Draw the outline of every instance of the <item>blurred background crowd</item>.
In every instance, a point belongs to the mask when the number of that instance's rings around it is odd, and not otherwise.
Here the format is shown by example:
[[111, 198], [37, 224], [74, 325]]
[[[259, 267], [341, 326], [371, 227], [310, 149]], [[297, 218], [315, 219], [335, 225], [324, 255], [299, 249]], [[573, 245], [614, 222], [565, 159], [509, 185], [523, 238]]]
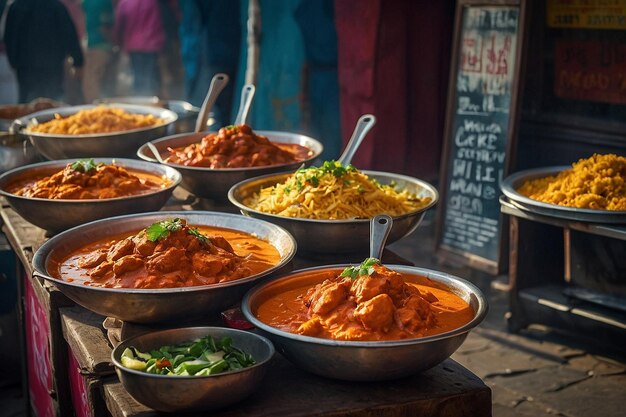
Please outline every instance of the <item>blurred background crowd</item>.
[[256, 95], [248, 123], [255, 129], [295, 131], [320, 139], [325, 147], [324, 159], [337, 158], [360, 115], [373, 112], [379, 120], [371, 135], [379, 140], [368, 139], [355, 159], [360, 168], [388, 170], [429, 178], [437, 176], [448, 72], [449, 54], [454, 1], [439, 2], [399, 0], [361, 0], [357, 8], [352, 0], [0, 0], [0, 104], [28, 103], [42, 96], [72, 105], [102, 101], [114, 97], [153, 97], [159, 101], [184, 100], [195, 106], [201, 105], [213, 75], [219, 72], [228, 74], [231, 81], [213, 108], [217, 126], [231, 124], [239, 103], [239, 93], [246, 82], [256, 84]]

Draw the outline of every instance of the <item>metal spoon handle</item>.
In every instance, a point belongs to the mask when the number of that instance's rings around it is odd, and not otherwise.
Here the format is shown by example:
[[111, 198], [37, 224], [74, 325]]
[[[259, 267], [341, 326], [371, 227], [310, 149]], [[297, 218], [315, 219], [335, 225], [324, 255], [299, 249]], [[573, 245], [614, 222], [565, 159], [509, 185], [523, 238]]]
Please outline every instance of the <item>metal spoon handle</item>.
[[247, 117], [255, 92], [255, 86], [251, 84], [245, 84], [242, 90], [240, 105], [237, 115], [235, 119], [234, 125], [240, 125], [245, 124]]
[[153, 154], [159, 163], [164, 164], [166, 163], [160, 154], [159, 150], [156, 147], [152, 142], [148, 141], [146, 144]]
[[370, 223], [370, 257], [381, 260], [385, 244], [391, 230], [393, 223], [392, 217], [384, 214], [373, 217]]
[[203, 103], [200, 111], [196, 120], [195, 131], [197, 133], [206, 130], [206, 126], [209, 114], [219, 95], [228, 83], [229, 79], [228, 75], [223, 73], [219, 73], [213, 76], [209, 89]]
[[365, 114], [358, 119], [355, 129], [345, 149], [338, 160], [342, 165], [346, 165], [350, 163], [353, 157], [366, 135], [376, 122], [376, 117], [370, 114]]

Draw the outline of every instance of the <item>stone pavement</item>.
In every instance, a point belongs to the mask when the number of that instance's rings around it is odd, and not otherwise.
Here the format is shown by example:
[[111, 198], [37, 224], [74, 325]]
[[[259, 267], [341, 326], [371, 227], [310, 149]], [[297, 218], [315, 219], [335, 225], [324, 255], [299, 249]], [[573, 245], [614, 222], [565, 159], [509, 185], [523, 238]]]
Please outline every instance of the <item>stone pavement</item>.
[[[420, 228], [409, 237], [390, 246], [396, 253], [422, 267], [441, 270], [471, 281], [479, 287], [488, 298], [490, 310], [484, 322], [470, 333], [467, 339], [452, 357], [481, 378], [492, 389], [494, 417], [523, 416], [611, 417], [626, 416], [626, 383], [626, 347], [620, 351], [571, 334], [565, 335], [539, 325], [534, 325], [518, 334], [507, 333], [505, 315], [508, 309], [508, 293], [494, 288], [495, 278], [460, 267], [437, 265], [433, 255], [434, 229], [433, 220], [427, 216]], [[495, 277], [505, 281], [507, 277]]]

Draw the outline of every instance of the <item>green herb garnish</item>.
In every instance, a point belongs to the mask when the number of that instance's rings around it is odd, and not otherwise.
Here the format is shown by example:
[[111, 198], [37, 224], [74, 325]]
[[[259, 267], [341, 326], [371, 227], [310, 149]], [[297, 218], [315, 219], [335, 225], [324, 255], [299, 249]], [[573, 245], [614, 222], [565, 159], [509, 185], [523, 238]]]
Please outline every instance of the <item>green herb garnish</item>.
[[145, 229], [149, 241], [155, 242], [160, 239], [164, 239], [168, 236], [170, 232], [174, 232], [179, 230], [184, 226], [180, 218], [176, 218], [172, 220], [164, 220], [153, 224]]
[[196, 237], [202, 244], [206, 244], [209, 243], [209, 239], [208, 237], [204, 235], [196, 229], [194, 228], [189, 228], [187, 233]]
[[97, 168], [98, 165], [95, 162], [93, 158], [91, 159], [82, 159], [78, 160], [71, 165], [71, 168], [75, 171], [85, 173], [87, 173], [92, 170]]
[[380, 259], [375, 258], [366, 258], [359, 266], [353, 267], [346, 267], [340, 275], [340, 277], [349, 277], [354, 280], [360, 276], [367, 275], [372, 275], [375, 271], [373, 267], [375, 265], [381, 265]]

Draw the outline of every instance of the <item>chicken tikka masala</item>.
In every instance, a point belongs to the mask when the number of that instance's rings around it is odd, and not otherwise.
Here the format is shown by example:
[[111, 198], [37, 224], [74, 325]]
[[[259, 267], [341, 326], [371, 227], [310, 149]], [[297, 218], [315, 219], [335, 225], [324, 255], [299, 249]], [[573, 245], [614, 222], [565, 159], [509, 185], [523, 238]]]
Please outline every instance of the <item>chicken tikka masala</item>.
[[64, 259], [51, 261], [50, 270], [53, 276], [71, 282], [77, 281], [93, 286], [111, 288], [142, 288], [156, 289], [207, 285], [244, 278], [264, 271], [279, 263], [281, 255], [271, 244], [248, 233], [224, 228], [202, 226], [190, 227], [184, 219], [177, 218], [157, 222], [138, 232], [127, 233], [90, 244], [73, 252]]
[[428, 336], [453, 330], [471, 321], [474, 317], [473, 309], [461, 298], [444, 289], [411, 282], [414, 277], [396, 272], [384, 266], [376, 258], [368, 258], [360, 266], [347, 268], [343, 271], [312, 271], [322, 282], [312, 286], [302, 286], [275, 294], [262, 302], [256, 313], [259, 320], [284, 331], [308, 336], [342, 340], [371, 341], [395, 340]]
[[115, 164], [95, 163], [94, 159], [86, 159], [67, 164], [64, 169], [51, 175], [38, 175], [36, 171], [32, 174], [18, 179], [7, 187], [7, 191], [19, 196], [34, 198], [55, 199], [103, 199], [123, 197], [147, 193], [171, 186], [171, 180], [145, 172], [131, 170]]

